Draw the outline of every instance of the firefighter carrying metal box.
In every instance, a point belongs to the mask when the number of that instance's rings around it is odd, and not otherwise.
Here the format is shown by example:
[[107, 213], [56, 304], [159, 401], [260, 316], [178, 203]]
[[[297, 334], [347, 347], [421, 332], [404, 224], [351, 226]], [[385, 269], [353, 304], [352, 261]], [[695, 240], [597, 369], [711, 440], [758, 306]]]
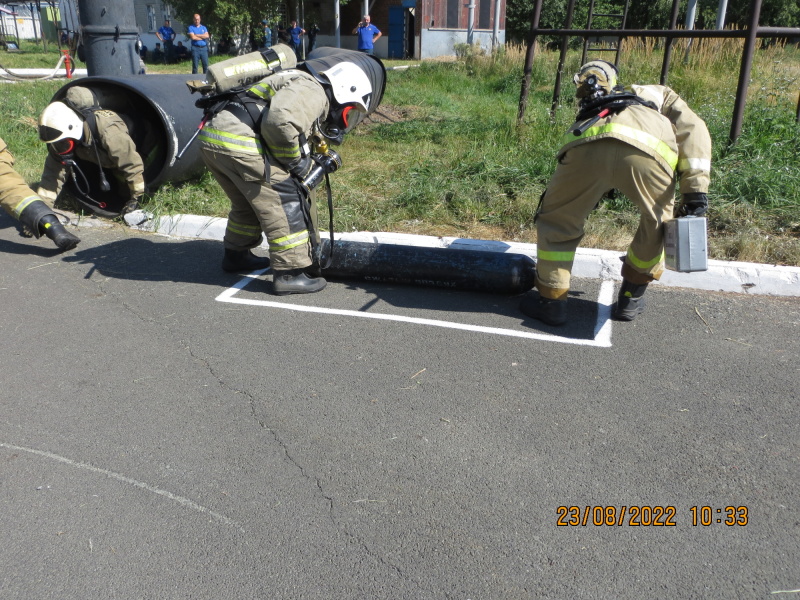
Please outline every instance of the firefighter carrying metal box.
[[617, 84], [618, 71], [615, 65], [599, 59], [583, 65], [574, 78], [580, 103], [577, 121], [568, 129], [558, 154], [558, 164], [543, 196], [535, 218], [538, 233], [536, 291], [523, 297], [520, 308], [523, 313], [555, 327], [567, 323], [567, 298], [575, 252], [583, 236], [585, 220], [605, 194], [614, 188], [626, 195], [640, 210], [640, 222], [622, 265], [623, 282], [612, 314], [616, 320], [631, 321], [644, 310], [644, 293], [649, 283], [660, 278], [664, 268], [664, 224], [673, 218], [676, 174], [680, 182], [681, 203], [677, 214], [700, 216], [706, 212], [711, 158], [711, 140], [705, 124], [672, 89], [658, 85], [631, 85], [629, 92]]

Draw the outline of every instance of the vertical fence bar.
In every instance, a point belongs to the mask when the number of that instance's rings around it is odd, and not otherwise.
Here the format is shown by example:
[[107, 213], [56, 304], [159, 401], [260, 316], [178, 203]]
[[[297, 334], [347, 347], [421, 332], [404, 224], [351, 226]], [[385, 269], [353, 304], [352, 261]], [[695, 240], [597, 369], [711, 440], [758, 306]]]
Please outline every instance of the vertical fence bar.
[[[561, 41], [560, 53], [558, 67], [551, 106], [551, 117], [554, 116], [558, 105], [561, 93], [561, 82], [563, 75], [564, 64], [568, 48], [569, 36], [563, 35]], [[574, 10], [575, 0], [570, 0], [568, 6], [564, 29], [571, 29]]]
[[[669, 66], [671, 61], [672, 49], [674, 42], [674, 38], [668, 37], [665, 42], [665, 48], [660, 79], [660, 85], [666, 85], [668, 77]], [[671, 31], [676, 29], [679, 9], [681, 0], [673, 0], [673, 4], [669, 27]]]
[[536, 0], [533, 12], [524, 68], [522, 86], [518, 110], [517, 121], [517, 125], [521, 124], [525, 114], [531, 81], [532, 66], [534, 57], [536, 40], [538, 36], [536, 32], [538, 31], [543, 0]]
[[756, 44], [760, 18], [761, 0], [751, 0], [751, 18], [743, 51], [737, 90], [729, 139], [729, 145], [734, 144], [741, 133], [744, 112], [754, 51]]

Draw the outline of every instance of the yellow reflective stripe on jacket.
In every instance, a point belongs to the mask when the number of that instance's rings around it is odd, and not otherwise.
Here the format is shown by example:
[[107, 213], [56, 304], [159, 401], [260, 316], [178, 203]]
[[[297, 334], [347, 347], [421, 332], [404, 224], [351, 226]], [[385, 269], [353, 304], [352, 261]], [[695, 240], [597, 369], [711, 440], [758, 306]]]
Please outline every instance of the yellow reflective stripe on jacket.
[[268, 65], [262, 56], [257, 58], [258, 59], [248, 61], [243, 63], [236, 64], [225, 67], [222, 70], [225, 77], [231, 77], [251, 73], [257, 71], [262, 72], [264, 68], [269, 66]]
[[261, 227], [234, 222], [229, 217], [227, 225], [227, 230], [244, 236], [254, 237], [262, 232]]
[[559, 262], [573, 262], [575, 255], [575, 251], [569, 252], [545, 251], [537, 248], [537, 258], [542, 261]]
[[562, 147], [574, 141], [604, 134], [614, 134], [634, 140], [650, 148], [663, 158], [674, 171], [678, 163], [678, 156], [666, 143], [646, 132], [624, 125], [617, 123], [607, 123], [602, 125], [591, 127], [584, 132], [581, 136], [576, 136], [570, 131], [565, 134], [562, 138]]
[[276, 90], [270, 85], [266, 85], [257, 84], [247, 91], [255, 96], [265, 100], [269, 100], [276, 94]]
[[199, 135], [200, 139], [208, 143], [239, 152], [251, 154], [265, 154], [261, 141], [257, 138], [233, 134], [209, 127], [204, 127]]
[[711, 160], [704, 158], [684, 158], [679, 160], [678, 165], [678, 171], [684, 171], [692, 169], [710, 172], [711, 168]]
[[33, 202], [42, 200], [38, 195], [33, 195], [27, 197], [24, 199], [12, 209], [14, 216], [18, 219], [22, 212]]
[[279, 251], [286, 250], [305, 244], [309, 239], [309, 234], [308, 230], [304, 230], [281, 238], [269, 241], [269, 251]]
[[630, 261], [632, 265], [640, 269], [650, 269], [659, 263], [663, 260], [665, 255], [663, 250], [659, 255], [649, 261], [644, 261], [635, 256], [631, 248], [629, 248], [627, 252], [627, 257]]
[[292, 159], [301, 157], [300, 145], [286, 146], [275, 146], [268, 143], [268, 149], [272, 156], [278, 159]]

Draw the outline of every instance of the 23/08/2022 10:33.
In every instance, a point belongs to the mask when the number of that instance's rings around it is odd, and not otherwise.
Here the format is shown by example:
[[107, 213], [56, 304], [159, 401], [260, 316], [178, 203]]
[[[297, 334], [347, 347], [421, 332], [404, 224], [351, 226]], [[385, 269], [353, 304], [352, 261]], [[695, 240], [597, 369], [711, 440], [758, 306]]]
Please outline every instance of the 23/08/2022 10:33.
[[[600, 526], [677, 526], [678, 509], [674, 506], [624, 505], [595, 506], [585, 505], [584, 507], [576, 506], [557, 506], [557, 526], [585, 526], [589, 525]], [[747, 526], [749, 518], [748, 508], [744, 506], [729, 506], [718, 508], [710, 506], [693, 506], [689, 508], [692, 526], [709, 526], [715, 524], [722, 524], [728, 526]]]

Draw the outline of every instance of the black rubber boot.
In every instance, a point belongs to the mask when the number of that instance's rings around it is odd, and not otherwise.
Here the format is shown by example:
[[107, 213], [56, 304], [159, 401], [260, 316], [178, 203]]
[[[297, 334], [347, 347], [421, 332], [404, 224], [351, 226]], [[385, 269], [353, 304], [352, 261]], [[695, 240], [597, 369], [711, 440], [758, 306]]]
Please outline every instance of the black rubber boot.
[[645, 308], [645, 300], [643, 296], [649, 284], [637, 285], [632, 283], [624, 279], [618, 295], [617, 302], [612, 316], [617, 320], [624, 321], [632, 321], [635, 317], [643, 312]]
[[39, 227], [40, 231], [54, 242], [61, 250], [70, 250], [76, 247], [81, 239], [66, 230], [55, 214], [50, 214], [42, 217], [39, 222]]
[[222, 263], [222, 269], [226, 272], [238, 273], [241, 272], [250, 272], [255, 270], [268, 268], [270, 265], [270, 259], [266, 257], [260, 257], [253, 254], [251, 250], [247, 250], [239, 251], [225, 248], [224, 253], [224, 257]]
[[294, 270], [275, 271], [273, 277], [273, 286], [275, 295], [315, 293], [325, 288], [327, 283], [325, 279], [321, 277], [313, 278], [308, 276], [303, 269], [292, 269]]
[[567, 322], [566, 309], [566, 300], [557, 300], [544, 298], [534, 292], [530, 292], [524, 296], [520, 304], [520, 309], [525, 315], [541, 321], [548, 325], [555, 326], [562, 326]]

